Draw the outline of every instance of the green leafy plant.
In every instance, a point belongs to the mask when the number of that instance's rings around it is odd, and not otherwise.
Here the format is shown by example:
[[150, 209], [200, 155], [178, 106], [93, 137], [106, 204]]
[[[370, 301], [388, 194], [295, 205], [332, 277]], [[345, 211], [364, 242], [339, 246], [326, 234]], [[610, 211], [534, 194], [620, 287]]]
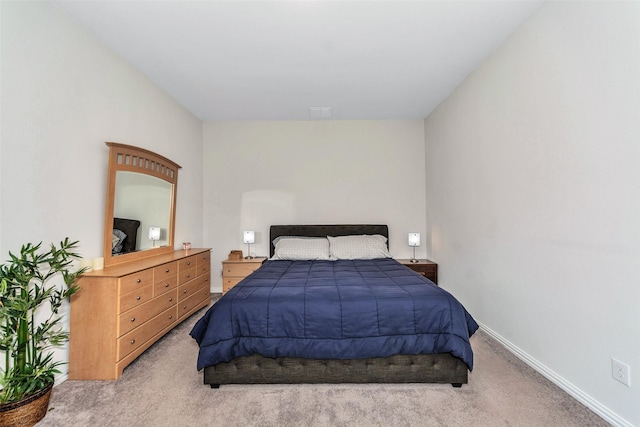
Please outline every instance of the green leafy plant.
[[[73, 242], [66, 238], [57, 246], [52, 243], [48, 251], [39, 252], [43, 243], [22, 245], [19, 256], [9, 252], [10, 260], [0, 266], [0, 353], [4, 352], [4, 369], [0, 369], [0, 404], [17, 401], [52, 384], [62, 362], [53, 361], [53, 347], [62, 345], [68, 339], [69, 333], [62, 328], [61, 319], [58, 314], [63, 302], [79, 289], [74, 284], [77, 277], [86, 270], [73, 267], [73, 261], [82, 257], [72, 251], [77, 247], [77, 241]], [[62, 278], [64, 286], [50, 284], [58, 278]], [[49, 312], [44, 309], [48, 304]]]

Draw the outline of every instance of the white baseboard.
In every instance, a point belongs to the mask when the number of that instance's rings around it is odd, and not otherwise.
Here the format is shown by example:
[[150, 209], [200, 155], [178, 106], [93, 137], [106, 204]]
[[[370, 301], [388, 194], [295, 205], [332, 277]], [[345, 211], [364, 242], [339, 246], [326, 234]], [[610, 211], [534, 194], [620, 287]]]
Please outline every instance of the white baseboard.
[[532, 368], [576, 399], [613, 426], [620, 427], [634, 427], [633, 425], [621, 417], [577, 387], [519, 348], [483, 324], [479, 323], [481, 330], [504, 346], [508, 350]]
[[66, 381], [68, 378], [68, 372], [63, 372], [54, 376], [54, 388]]

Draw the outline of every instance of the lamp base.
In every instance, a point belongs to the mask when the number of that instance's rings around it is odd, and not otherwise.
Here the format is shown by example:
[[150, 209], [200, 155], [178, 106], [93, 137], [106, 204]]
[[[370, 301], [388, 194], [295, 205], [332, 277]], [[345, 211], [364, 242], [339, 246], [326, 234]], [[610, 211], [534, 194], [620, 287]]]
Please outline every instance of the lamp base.
[[419, 260], [414, 258], [409, 260], [411, 261], [409, 262], [414, 263], [418, 263], [419, 261]]
[[244, 257], [244, 259], [252, 259], [255, 257], [251, 256], [251, 252], [250, 247], [251, 243], [247, 243], [247, 256]]

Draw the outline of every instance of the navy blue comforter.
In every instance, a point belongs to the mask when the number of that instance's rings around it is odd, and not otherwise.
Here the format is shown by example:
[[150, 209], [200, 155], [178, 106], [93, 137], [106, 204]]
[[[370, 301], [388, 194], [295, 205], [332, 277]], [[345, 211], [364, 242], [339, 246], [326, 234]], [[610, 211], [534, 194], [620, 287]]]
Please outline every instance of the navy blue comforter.
[[296, 357], [320, 359], [346, 359], [386, 357], [396, 354], [420, 354], [449, 353], [463, 360], [471, 370], [473, 366], [473, 355], [468, 338], [477, 330], [478, 325], [465, 309], [454, 297], [425, 278], [392, 259], [370, 260], [308, 261], [269, 261], [234, 287], [209, 309], [193, 328], [190, 334], [200, 346], [197, 366], [199, 370], [237, 357], [258, 354], [267, 357]]

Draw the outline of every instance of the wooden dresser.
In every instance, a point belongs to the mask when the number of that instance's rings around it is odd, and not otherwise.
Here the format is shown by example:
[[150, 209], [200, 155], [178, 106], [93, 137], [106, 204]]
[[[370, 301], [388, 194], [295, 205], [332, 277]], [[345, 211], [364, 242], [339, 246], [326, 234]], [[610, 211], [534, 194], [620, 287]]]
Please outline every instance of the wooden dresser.
[[180, 250], [109, 267], [83, 274], [78, 282], [79, 290], [71, 299], [70, 317], [69, 364], [69, 380], [115, 380], [121, 376], [125, 367], [165, 334], [189, 316], [210, 303], [210, 249]]
[[257, 258], [245, 259], [233, 259], [235, 260], [228, 259], [222, 262], [223, 272], [222, 270], [223, 284], [223, 295], [227, 292], [240, 281], [257, 269], [266, 261], [266, 257], [255, 257]]

